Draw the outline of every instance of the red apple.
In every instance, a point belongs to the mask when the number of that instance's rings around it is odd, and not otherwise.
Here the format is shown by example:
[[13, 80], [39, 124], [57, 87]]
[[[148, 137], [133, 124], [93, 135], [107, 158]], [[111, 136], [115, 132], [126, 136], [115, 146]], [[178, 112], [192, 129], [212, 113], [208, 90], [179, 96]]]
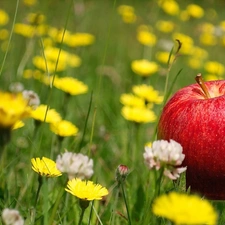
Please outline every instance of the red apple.
[[210, 199], [219, 200], [225, 200], [225, 80], [210, 81], [203, 83], [200, 73], [196, 78], [197, 84], [193, 84], [178, 90], [167, 103], [164, 108], [161, 115], [158, 126], [158, 139], [163, 139], [167, 140], [172, 139], [178, 142], [182, 145], [185, 156], [184, 165], [187, 166], [186, 181], [186, 188], [190, 187], [192, 192], [197, 192]]

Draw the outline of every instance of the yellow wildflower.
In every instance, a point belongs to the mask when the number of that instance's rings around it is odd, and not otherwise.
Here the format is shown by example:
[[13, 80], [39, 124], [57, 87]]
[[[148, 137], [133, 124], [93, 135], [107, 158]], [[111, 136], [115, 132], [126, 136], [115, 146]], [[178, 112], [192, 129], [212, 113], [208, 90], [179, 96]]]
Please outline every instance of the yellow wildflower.
[[60, 114], [55, 111], [57, 110], [52, 109], [48, 109], [48, 106], [46, 105], [40, 105], [34, 110], [32, 110], [31, 115], [31, 117], [35, 120], [48, 123], [53, 123], [57, 122], [61, 120], [61, 118]]
[[37, 36], [41, 36], [45, 35], [47, 30], [47, 26], [43, 24], [42, 24], [38, 26], [30, 25], [31, 24], [16, 23], [14, 27], [14, 32], [25, 37], [30, 38], [31, 38], [36, 35]]
[[8, 23], [9, 19], [9, 14], [8, 16], [7, 12], [3, 11], [5, 10], [0, 9], [0, 26], [6, 25]]
[[154, 201], [152, 210], [155, 215], [163, 217], [168, 219], [172, 221], [177, 225], [185, 224], [192, 225], [200, 225], [205, 224], [216, 225], [218, 216], [212, 205], [205, 199], [202, 199], [198, 196], [194, 195], [190, 195], [182, 193], [174, 192], [160, 196]]
[[200, 28], [203, 33], [208, 33], [213, 34], [215, 30], [215, 26], [211, 23], [207, 22], [205, 22], [201, 24]]
[[19, 120], [25, 117], [27, 117], [29, 116], [30, 108], [28, 107], [28, 103], [23, 97], [21, 94], [13, 94], [5, 92], [0, 92], [0, 100], [1, 98], [0, 105], [0, 128], [10, 128]]
[[219, 26], [224, 32], [225, 30], [225, 20], [221, 20], [223, 21], [220, 21]]
[[224, 65], [216, 61], [209, 61], [205, 63], [204, 67], [207, 72], [212, 74], [223, 75], [225, 70], [224, 66], [222, 66]]
[[200, 69], [202, 67], [203, 63], [202, 59], [197, 57], [190, 57], [192, 58], [188, 59], [188, 64], [191, 68], [196, 69]]
[[36, 172], [41, 176], [50, 177], [57, 177], [62, 175], [62, 173], [57, 169], [56, 164], [54, 161], [48, 158], [44, 157], [41, 158], [43, 159], [37, 158], [32, 158], [31, 161], [32, 165], [32, 169]]
[[133, 86], [132, 91], [133, 89], [133, 91], [138, 97], [143, 98], [147, 101], [151, 103], [161, 104], [163, 101], [163, 96], [160, 96], [158, 91], [153, 88], [152, 86], [144, 84], [140, 85], [137, 85]]
[[200, 42], [204, 45], [211, 46], [215, 46], [217, 43], [217, 37], [215, 35], [208, 33], [202, 33], [199, 37]]
[[152, 33], [148, 31], [144, 30], [139, 30], [137, 35], [137, 39], [141, 44], [149, 46], [154, 46], [156, 43], [156, 36]]
[[144, 107], [145, 105], [145, 100], [142, 98], [135, 96], [132, 94], [122, 94], [120, 98], [120, 102], [125, 105], [129, 106], [138, 107]]
[[145, 107], [139, 108], [140, 107], [136, 107], [124, 106], [122, 109], [122, 115], [126, 120], [131, 121], [138, 123], [145, 123], [154, 122], [156, 120], [156, 116], [154, 112], [151, 110]]
[[170, 62], [172, 62], [174, 58], [174, 55], [171, 55], [171, 57], [169, 52], [161, 51], [159, 52], [157, 52], [156, 55], [156, 59], [160, 62], [166, 64], [168, 63], [169, 57], [170, 55]]
[[[44, 71], [48, 71], [50, 73], [54, 72], [56, 70], [54, 69], [58, 69], [56, 71], [61, 71], [65, 70], [68, 66], [75, 67], [79, 67], [81, 63], [81, 58], [74, 54], [71, 54], [61, 49], [48, 46], [44, 51], [45, 58], [42, 56], [35, 56], [33, 59], [33, 64], [38, 68]], [[56, 67], [56, 62], [57, 64], [57, 68]], [[60, 52], [60, 56], [59, 54]]]
[[20, 128], [24, 126], [25, 125], [23, 121], [19, 120], [13, 125], [12, 130], [15, 130]]
[[55, 123], [51, 123], [50, 126], [50, 130], [57, 135], [61, 137], [72, 136], [73, 136], [77, 135], [78, 131], [78, 128], [70, 122], [65, 120], [61, 120], [61, 121]]
[[126, 5], [120, 5], [118, 8], [118, 12], [122, 17], [122, 18], [125, 23], [134, 23], [136, 21], [136, 17], [134, 8], [132, 6]]
[[194, 46], [194, 43], [193, 39], [189, 36], [182, 33], [175, 33], [174, 32], [173, 37], [175, 41], [176, 39], [180, 41], [182, 44], [182, 48], [181, 46], [180, 53], [181, 53], [189, 55], [192, 54]]
[[30, 24], [34, 25], [38, 25], [43, 23], [45, 20], [45, 16], [43, 14], [37, 13], [29, 13], [27, 16], [27, 20]]
[[194, 46], [192, 50], [192, 54], [195, 58], [196, 57], [203, 59], [206, 59], [208, 57], [208, 53], [205, 49], [195, 46]]
[[28, 70], [24, 70], [23, 75], [24, 78], [27, 79], [33, 78], [38, 80], [42, 78], [43, 74], [41, 71], [37, 70], [36, 70], [26, 69]]
[[28, 6], [32, 6], [36, 4], [38, 0], [23, 0], [23, 3]]
[[158, 64], [154, 62], [151, 62], [145, 59], [140, 59], [142, 60], [134, 60], [131, 65], [131, 67], [134, 73], [138, 74], [138, 75], [146, 77], [151, 75], [157, 72], [158, 70]]
[[175, 25], [172, 21], [158, 20], [156, 24], [156, 28], [160, 31], [165, 33], [169, 33], [173, 31], [175, 27]]
[[6, 40], [9, 36], [9, 31], [6, 29], [1, 29], [0, 32], [0, 40]]
[[183, 10], [181, 11], [179, 16], [181, 21], [185, 21], [184, 22], [189, 20], [190, 19], [190, 15], [188, 14], [187, 10]]
[[219, 76], [215, 74], [205, 74], [204, 76], [204, 80], [208, 81], [213, 80], [217, 80], [222, 79], [220, 80], [225, 79], [221, 76]]
[[188, 8], [186, 9], [189, 15], [194, 18], [200, 18], [204, 16], [204, 9], [198, 5], [194, 4], [190, 4], [186, 7]]
[[65, 39], [65, 44], [66, 44], [71, 47], [75, 47], [91, 45], [95, 40], [95, 39], [94, 35], [87, 33], [73, 33], [75, 34], [71, 34], [69, 38]]
[[180, 10], [179, 7], [178, 3], [174, 0], [161, 0], [157, 2], [159, 3], [159, 5], [163, 10], [166, 13], [172, 16], [178, 15]]
[[59, 79], [55, 80], [54, 85], [55, 87], [65, 92], [70, 94], [71, 95], [77, 95], [86, 93], [88, 90], [88, 86], [86, 85], [82, 82], [72, 77], [65, 77], [61, 78], [57, 78]]
[[68, 181], [67, 187], [65, 190], [75, 196], [83, 200], [87, 200], [89, 201], [96, 200], [100, 200], [109, 193], [107, 189], [99, 184], [95, 184], [91, 181], [82, 181], [81, 179], [75, 178], [73, 179]]

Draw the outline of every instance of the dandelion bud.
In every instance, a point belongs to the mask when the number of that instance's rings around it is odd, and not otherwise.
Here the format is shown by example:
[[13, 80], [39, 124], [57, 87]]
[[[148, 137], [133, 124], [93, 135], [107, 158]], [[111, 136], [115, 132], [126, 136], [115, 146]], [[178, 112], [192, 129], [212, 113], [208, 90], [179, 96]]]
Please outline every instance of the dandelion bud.
[[126, 178], [129, 173], [129, 168], [125, 165], [120, 165], [117, 167], [116, 174], [116, 180], [119, 182], [123, 182]]

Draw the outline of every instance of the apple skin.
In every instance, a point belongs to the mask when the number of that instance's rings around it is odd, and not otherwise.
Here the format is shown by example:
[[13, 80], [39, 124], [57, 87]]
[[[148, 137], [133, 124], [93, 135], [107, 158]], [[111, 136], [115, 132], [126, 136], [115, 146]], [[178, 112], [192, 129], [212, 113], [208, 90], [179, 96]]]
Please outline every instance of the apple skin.
[[186, 179], [186, 188], [191, 188], [191, 192], [196, 192], [204, 196], [209, 199], [218, 200], [225, 200], [225, 80], [204, 82], [212, 98], [206, 99], [204, 93], [198, 84], [193, 84], [177, 91], [167, 103], [163, 110], [159, 121], [157, 133], [157, 138], [167, 140], [173, 139], [182, 145], [185, 158], [182, 166], [187, 166]]

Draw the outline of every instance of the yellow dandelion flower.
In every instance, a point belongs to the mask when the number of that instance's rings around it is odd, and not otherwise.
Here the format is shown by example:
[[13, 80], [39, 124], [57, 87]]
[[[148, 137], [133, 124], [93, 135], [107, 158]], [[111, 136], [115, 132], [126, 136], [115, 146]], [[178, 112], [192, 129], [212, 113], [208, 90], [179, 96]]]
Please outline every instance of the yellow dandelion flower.
[[174, 59], [174, 55], [171, 55], [171, 57], [169, 52], [164, 51], [160, 51], [156, 53], [156, 59], [160, 62], [166, 64], [168, 63], [169, 58], [170, 55], [170, 62], [172, 62]]
[[64, 42], [69, 46], [72, 47], [86, 46], [90, 45], [94, 43], [95, 39], [94, 35], [87, 33], [74, 33], [76, 34], [71, 34], [69, 38], [66, 38]]
[[136, 107], [124, 106], [121, 111], [122, 115], [126, 120], [131, 121], [138, 123], [145, 123], [154, 122], [156, 121], [156, 117], [155, 113], [151, 110], [145, 107], [139, 108], [140, 107]]
[[208, 81], [222, 79], [220, 80], [224, 79], [224, 78], [215, 74], [205, 74], [204, 76], [204, 80]]
[[168, 219], [172, 221], [177, 225], [185, 224], [192, 225], [199, 225], [206, 224], [215, 225], [217, 222], [217, 218], [218, 216], [212, 205], [205, 199], [202, 199], [198, 196], [193, 195], [189, 195], [181, 193], [171, 192], [173, 193], [165, 194], [160, 196], [154, 201], [152, 209], [154, 214]]
[[206, 22], [205, 22], [201, 24], [200, 28], [203, 33], [210, 33], [210, 34], [214, 33], [215, 29], [215, 27], [212, 23]]
[[134, 12], [135, 11], [134, 7], [133, 7], [129, 5], [120, 5], [117, 9], [118, 13], [121, 15], [126, 12], [129, 11], [130, 12]]
[[120, 5], [117, 10], [118, 12], [122, 17], [123, 22], [126, 23], [134, 23], [136, 20], [135, 10], [134, 7], [127, 5]]
[[6, 40], [9, 36], [9, 31], [6, 29], [1, 29], [0, 32], [0, 40]]
[[86, 93], [88, 90], [88, 86], [86, 85], [82, 82], [72, 77], [65, 77], [61, 78], [57, 78], [59, 79], [55, 80], [54, 85], [55, 87], [65, 92], [70, 94], [71, 95], [78, 95]]
[[195, 57], [190, 57], [192, 58], [188, 59], [188, 64], [191, 68], [195, 69], [199, 69], [203, 66], [203, 62], [202, 59]]
[[3, 11], [5, 10], [0, 9], [0, 26], [6, 25], [8, 23], [9, 19], [9, 14], [8, 16], [7, 12]]
[[190, 19], [190, 15], [188, 14], [187, 10], [181, 10], [181, 11], [179, 15], [180, 20], [186, 22], [184, 21], [188, 21]]
[[31, 24], [16, 23], [14, 27], [14, 32], [25, 37], [30, 38], [31, 38], [36, 35], [37, 36], [41, 36], [45, 35], [47, 30], [47, 26], [43, 24], [42, 24], [38, 26], [30, 25]]
[[23, 0], [23, 3], [28, 6], [32, 6], [36, 4], [38, 0]]
[[165, 33], [169, 33], [173, 31], [175, 27], [175, 25], [172, 21], [158, 20], [156, 24], [156, 28], [160, 31]]
[[223, 75], [225, 70], [225, 69], [224, 65], [216, 61], [209, 61], [205, 63], [204, 66], [205, 70], [209, 73], [212, 74]]
[[62, 173], [57, 169], [56, 164], [54, 161], [48, 158], [44, 157], [41, 158], [43, 159], [37, 158], [32, 158], [31, 161], [32, 165], [32, 169], [41, 176], [50, 177], [57, 177], [62, 175]]
[[134, 60], [131, 65], [131, 67], [134, 73], [138, 74], [138, 75], [146, 77], [151, 75], [157, 72], [159, 68], [158, 64], [155, 62], [151, 62], [145, 59], [140, 59], [142, 60]]
[[[44, 71], [46, 71], [46, 70], [51, 73], [55, 71], [61, 71], [65, 70], [68, 66], [75, 67], [79, 67], [81, 63], [81, 61], [80, 57], [74, 54], [71, 54], [66, 51], [63, 50], [58, 48], [49, 46], [44, 50], [45, 58], [42, 56], [35, 56], [33, 59], [33, 64], [38, 68]], [[57, 64], [57, 69], [56, 66], [56, 62]], [[60, 52], [60, 56], [59, 54]]]
[[20, 23], [16, 23], [14, 27], [14, 31], [15, 33], [23, 36], [28, 38], [32, 38], [34, 35], [35, 31], [35, 27], [31, 25]]
[[81, 179], [75, 178], [73, 179], [68, 181], [66, 191], [79, 198], [83, 200], [87, 200], [89, 201], [96, 200], [100, 200], [109, 193], [107, 189], [99, 184], [95, 184], [91, 181], [82, 181]]
[[54, 75], [49, 76], [43, 75], [40, 77], [40, 81], [44, 83], [46, 85], [52, 86], [52, 83], [54, 85], [55, 81], [57, 84], [58, 79], [60, 79], [57, 75], [53, 76]]
[[195, 46], [193, 48], [192, 54], [195, 58], [196, 57], [203, 59], [206, 59], [207, 58], [209, 54], [205, 49]]
[[27, 21], [32, 24], [35, 25], [42, 24], [45, 20], [45, 16], [43, 14], [37, 13], [29, 13], [27, 16]]
[[0, 92], [0, 100], [1, 98], [0, 105], [0, 128], [11, 128], [17, 121], [30, 115], [30, 107], [29, 109], [27, 100], [25, 100], [21, 94], [13, 94], [6, 92]]
[[42, 78], [43, 74], [41, 71], [37, 70], [36, 70], [26, 69], [28, 70], [24, 70], [23, 74], [23, 78], [28, 79], [33, 78], [38, 80]]
[[225, 20], [221, 20], [223, 21], [220, 21], [219, 26], [224, 32], [225, 30]]
[[215, 46], [217, 43], [217, 37], [215, 35], [208, 33], [202, 33], [199, 37], [200, 43], [204, 44], [202, 45], [211, 46]]
[[221, 45], [224, 46], [225, 46], [225, 36], [222, 36], [221, 39]]
[[13, 125], [12, 130], [20, 129], [18, 128], [24, 127], [24, 125], [25, 125], [23, 121], [19, 120]]
[[120, 102], [124, 105], [136, 107], [144, 107], [145, 105], [145, 100], [142, 98], [136, 96], [132, 94], [122, 94], [120, 98]]
[[149, 46], [154, 46], [156, 43], [156, 39], [157, 39], [155, 35], [152, 33], [148, 31], [142, 30], [140, 30], [139, 32], [138, 30], [137, 39], [141, 44]]
[[172, 16], [178, 15], [180, 11], [180, 9], [178, 3], [174, 0], [161, 0], [157, 2], [159, 3], [159, 5], [163, 10], [166, 13]]
[[56, 68], [57, 73], [58, 72], [60, 72], [65, 70], [67, 65], [67, 62], [63, 60], [59, 60], [57, 63], [57, 69], [56, 66], [56, 61], [53, 61], [48, 59], [44, 59], [44, 57], [40, 56], [34, 56], [32, 61], [33, 61], [34, 66], [41, 70], [44, 71], [48, 71], [49, 74], [50, 72], [50, 74], [54, 72]]
[[180, 53], [188, 55], [192, 54], [194, 46], [194, 42], [192, 38], [189, 36], [182, 33], [174, 33], [173, 36], [174, 40], [178, 39], [182, 44], [182, 46], [180, 50]]
[[59, 113], [57, 113], [55, 109], [48, 109], [47, 111], [48, 106], [46, 105], [40, 105], [34, 110], [32, 110], [31, 115], [31, 117], [35, 120], [48, 123], [53, 123], [57, 122], [61, 120], [61, 117]]
[[186, 7], [188, 8], [186, 9], [189, 15], [194, 18], [200, 18], [204, 16], [204, 9], [198, 5], [196, 4], [190, 4]]
[[158, 91], [153, 88], [152, 86], [144, 84], [140, 85], [136, 85], [132, 87], [133, 92], [139, 97], [142, 98], [151, 103], [161, 104], [163, 101], [163, 96], [160, 96]]
[[69, 136], [73, 136], [77, 135], [78, 131], [78, 128], [70, 122], [65, 120], [61, 120], [61, 121], [54, 123], [50, 124], [50, 130], [57, 135], [63, 137]]
[[69, 66], [75, 68], [75, 67], [79, 67], [81, 63], [81, 61], [80, 57], [74, 54], [70, 54], [69, 58], [68, 56], [68, 61], [67, 62]]

